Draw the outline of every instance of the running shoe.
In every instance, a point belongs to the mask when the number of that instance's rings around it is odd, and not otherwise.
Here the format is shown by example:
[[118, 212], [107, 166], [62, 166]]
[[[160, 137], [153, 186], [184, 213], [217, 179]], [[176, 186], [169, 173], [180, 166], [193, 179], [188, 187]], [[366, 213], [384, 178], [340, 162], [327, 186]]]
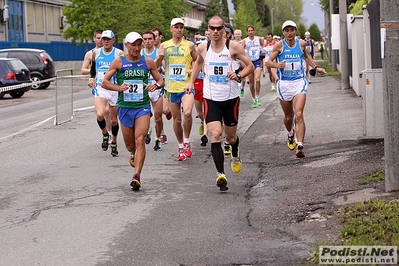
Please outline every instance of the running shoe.
[[130, 165], [134, 168], [135, 166], [134, 157], [134, 153], [131, 153], [129, 157], [129, 161]]
[[162, 135], [160, 136], [161, 144], [167, 144], [167, 136], [166, 135]]
[[276, 91], [275, 84], [276, 83], [272, 83], [271, 86], [271, 91]]
[[109, 136], [108, 132], [105, 134], [103, 134], [102, 149], [103, 151], [107, 151], [108, 150], [110, 135]]
[[156, 150], [154, 151], [161, 150], [161, 140], [158, 138], [157, 139], [156, 137], [155, 142], [153, 149]]
[[256, 99], [255, 98], [252, 102], [252, 108], [257, 108], [258, 107]]
[[132, 190], [134, 191], [138, 191], [141, 186], [140, 179], [140, 175], [137, 173], [136, 172], [133, 176], [132, 180], [130, 184]]
[[147, 145], [148, 144], [152, 141], [151, 140], [152, 129], [150, 126], [147, 134], [146, 137], [145, 141]]
[[111, 143], [111, 156], [116, 157], [120, 156], [119, 155], [117, 147], [117, 144], [115, 143]]
[[178, 153], [177, 160], [180, 161], [185, 161], [186, 159], [185, 153], [184, 152], [184, 148], [180, 148], [178, 149]]
[[219, 187], [221, 191], [226, 191], [228, 190], [227, 183], [228, 183], [225, 175], [226, 174], [218, 173], [217, 180], [217, 187]]
[[231, 167], [233, 172], [238, 173], [240, 172], [242, 167], [242, 163], [240, 158], [240, 154], [238, 151], [238, 155], [237, 157], [233, 157], [232, 155], [231, 160]]
[[295, 135], [294, 133], [292, 136], [289, 136], [288, 134], [287, 145], [290, 150], [294, 150], [296, 146]]
[[231, 145], [225, 143], [224, 146], [224, 155], [231, 155]]
[[172, 117], [172, 113], [170, 112], [167, 114], [166, 115], [167, 120], [170, 120]]
[[260, 98], [257, 98], [255, 99], [257, 107], [261, 106]]
[[244, 97], [244, 88], [242, 87], [240, 87], [240, 97]]
[[298, 145], [296, 152], [296, 157], [299, 158], [303, 158], [305, 157], [305, 153], [304, 152], [303, 147], [302, 145]]
[[201, 138], [201, 144], [200, 145], [204, 147], [207, 145], [208, 139], [206, 135], [203, 135]]
[[311, 78], [309, 78], [308, 81], [309, 84], [311, 84]]
[[187, 157], [191, 157], [192, 155], [191, 145], [190, 142], [185, 142], [184, 145], [184, 155]]
[[199, 134], [200, 135], [204, 135], [204, 125], [202, 121], [198, 130]]

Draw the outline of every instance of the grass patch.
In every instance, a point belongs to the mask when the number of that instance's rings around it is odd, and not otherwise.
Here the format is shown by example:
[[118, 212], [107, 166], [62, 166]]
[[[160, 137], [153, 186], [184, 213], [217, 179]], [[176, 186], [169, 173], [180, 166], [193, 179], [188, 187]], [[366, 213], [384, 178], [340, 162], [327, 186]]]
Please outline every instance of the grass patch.
[[316, 242], [315, 246], [310, 253], [310, 257], [305, 265], [318, 265], [319, 259], [319, 246], [370, 246], [374, 245], [387, 246], [399, 246], [399, 200], [387, 201], [379, 199], [374, 199], [362, 202], [352, 207], [343, 207], [339, 210], [341, 221], [344, 225], [340, 232], [343, 239], [340, 243]]
[[383, 168], [378, 168], [364, 174], [360, 181], [357, 183], [360, 185], [366, 185], [372, 183], [378, 182], [384, 180], [385, 180], [385, 169]]
[[379, 199], [375, 199], [362, 202], [353, 207], [344, 207], [340, 209], [341, 217], [341, 221], [346, 225], [341, 230], [341, 234], [343, 237], [343, 241], [342, 245], [384, 245], [399, 246], [399, 200], [387, 202]]
[[[322, 61], [318, 62], [318, 66], [319, 65], [326, 70], [327, 73], [324, 75], [322, 76], [341, 76], [341, 74], [338, 70], [336, 71], [332, 71], [331, 63], [327, 60]], [[321, 76], [320, 74], [319, 76]]]

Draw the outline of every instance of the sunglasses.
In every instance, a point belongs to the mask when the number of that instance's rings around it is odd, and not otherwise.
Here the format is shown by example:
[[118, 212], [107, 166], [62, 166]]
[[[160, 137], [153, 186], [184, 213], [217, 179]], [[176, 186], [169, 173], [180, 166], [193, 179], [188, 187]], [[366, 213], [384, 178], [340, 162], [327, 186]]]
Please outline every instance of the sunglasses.
[[209, 25], [208, 27], [211, 31], [215, 31], [215, 30], [219, 31], [223, 29], [224, 27], [224, 25], [220, 26], [213, 26]]

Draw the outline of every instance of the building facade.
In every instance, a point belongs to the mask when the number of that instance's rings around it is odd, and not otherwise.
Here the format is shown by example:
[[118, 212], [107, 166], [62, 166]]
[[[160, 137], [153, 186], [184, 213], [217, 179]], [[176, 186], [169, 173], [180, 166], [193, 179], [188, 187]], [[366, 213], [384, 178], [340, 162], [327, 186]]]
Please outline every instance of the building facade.
[[[55, 0], [43, 0], [39, 1], [27, 0], [1, 0], [0, 19], [0, 41], [17, 42], [40, 42], [65, 41], [61, 33], [62, 29], [66, 26], [64, 17], [62, 11], [63, 6], [69, 4], [69, 1]], [[199, 28], [205, 16], [206, 4], [207, 0], [197, 0], [193, 1], [189, 0], [188, 2], [192, 7], [189, 13], [183, 17], [186, 23], [186, 27], [192, 32]]]

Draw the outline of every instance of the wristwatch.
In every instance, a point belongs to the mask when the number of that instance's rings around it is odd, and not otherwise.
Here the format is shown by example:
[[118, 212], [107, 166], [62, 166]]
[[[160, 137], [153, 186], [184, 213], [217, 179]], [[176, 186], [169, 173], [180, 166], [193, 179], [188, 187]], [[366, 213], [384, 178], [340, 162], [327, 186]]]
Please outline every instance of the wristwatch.
[[159, 85], [161, 84], [156, 83], [154, 84], [158, 87], [156, 88], [159, 89], [163, 87]]
[[238, 73], [236, 74], [237, 78], [237, 82], [240, 83], [241, 83], [241, 75]]

